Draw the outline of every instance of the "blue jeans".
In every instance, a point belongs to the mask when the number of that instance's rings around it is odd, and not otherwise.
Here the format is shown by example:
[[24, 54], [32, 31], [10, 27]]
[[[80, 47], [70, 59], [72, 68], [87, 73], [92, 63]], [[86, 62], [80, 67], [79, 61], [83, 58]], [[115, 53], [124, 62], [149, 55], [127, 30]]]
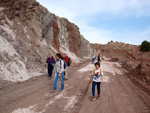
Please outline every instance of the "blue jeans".
[[[64, 88], [64, 72], [62, 72], [60, 77], [61, 81], [61, 90], [65, 89]], [[59, 75], [58, 77], [58, 73], [55, 73], [54, 80], [54, 90], [57, 90], [57, 82]]]
[[100, 88], [101, 82], [97, 82], [93, 81], [92, 86], [92, 95], [95, 96], [95, 87], [97, 84], [97, 90], [99, 96], [100, 94]]

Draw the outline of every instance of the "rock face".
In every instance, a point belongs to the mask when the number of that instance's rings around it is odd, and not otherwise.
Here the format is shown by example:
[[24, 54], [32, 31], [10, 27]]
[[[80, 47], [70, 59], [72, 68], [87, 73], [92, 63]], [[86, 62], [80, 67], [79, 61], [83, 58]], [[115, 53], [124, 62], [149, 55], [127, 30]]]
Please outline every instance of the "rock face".
[[81, 59], [86, 58], [91, 56], [92, 52], [89, 42], [80, 34], [78, 27], [64, 18], [60, 18], [57, 16], [51, 13], [45, 8], [39, 4], [36, 0], [0, 0], [0, 60], [0, 79], [15, 81], [21, 81], [26, 80], [34, 76], [40, 75], [46, 72], [43, 68], [42, 63], [44, 63], [49, 53], [53, 55], [58, 52], [62, 53], [66, 53], [72, 58], [74, 62], [80, 62]]
[[144, 52], [140, 51], [139, 46], [122, 43], [116, 42], [111, 42], [105, 45], [97, 44], [91, 44], [91, 48], [92, 46], [93, 50], [95, 53], [99, 53], [106, 57], [110, 58], [110, 61], [117, 61], [121, 63], [123, 68], [125, 68], [127, 71], [126, 75], [130, 77], [134, 82], [142, 87], [143, 90], [144, 88], [146, 92], [149, 92], [150, 90], [150, 52]]

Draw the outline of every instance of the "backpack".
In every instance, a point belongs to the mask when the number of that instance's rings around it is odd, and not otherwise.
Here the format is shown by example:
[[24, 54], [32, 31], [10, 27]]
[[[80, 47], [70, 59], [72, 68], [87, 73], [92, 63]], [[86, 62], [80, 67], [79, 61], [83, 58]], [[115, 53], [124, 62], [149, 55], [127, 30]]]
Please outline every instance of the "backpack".
[[66, 65], [70, 66], [72, 62], [72, 59], [71, 58], [67, 58], [70, 60], [68, 60], [68, 64]]
[[[66, 69], [66, 63], [63, 59], [62, 62], [63, 60], [64, 64], [63, 68]], [[61, 65], [61, 59], [60, 61], [60, 67]], [[62, 68], [61, 66], [60, 68]]]

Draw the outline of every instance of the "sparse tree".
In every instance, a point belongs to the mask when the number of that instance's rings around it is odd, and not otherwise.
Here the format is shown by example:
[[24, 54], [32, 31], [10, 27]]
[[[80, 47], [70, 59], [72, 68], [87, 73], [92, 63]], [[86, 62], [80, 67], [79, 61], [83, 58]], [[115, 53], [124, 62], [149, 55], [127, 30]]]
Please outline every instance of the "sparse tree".
[[145, 41], [142, 42], [140, 49], [143, 51], [150, 51], [150, 42], [149, 42], [145, 40]]

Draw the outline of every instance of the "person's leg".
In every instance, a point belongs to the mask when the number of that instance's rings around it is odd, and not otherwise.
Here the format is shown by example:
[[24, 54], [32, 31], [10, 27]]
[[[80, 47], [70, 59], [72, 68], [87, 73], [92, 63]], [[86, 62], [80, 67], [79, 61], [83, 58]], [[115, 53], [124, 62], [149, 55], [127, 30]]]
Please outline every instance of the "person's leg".
[[64, 88], [64, 72], [62, 72], [60, 77], [61, 81], [61, 90], [65, 89]]
[[53, 71], [53, 66], [50, 66], [50, 79], [52, 77]]
[[68, 79], [67, 70], [68, 67], [66, 67], [64, 74], [64, 79], [68, 80], [66, 79]]
[[95, 96], [95, 90], [96, 82], [93, 81], [92, 84], [92, 94], [94, 98]]
[[[52, 66], [52, 75], [53, 75], [54, 66]], [[53, 76], [51, 76], [51, 77], [52, 77]]]
[[48, 65], [47, 69], [48, 67], [48, 75], [50, 78], [50, 66]]
[[64, 71], [64, 79], [66, 79], [66, 68]]
[[97, 82], [97, 92], [100, 97], [100, 88], [101, 82]]
[[54, 90], [57, 90], [57, 85], [58, 73], [55, 73], [54, 80]]
[[65, 74], [65, 79], [68, 79], [67, 73], [67, 69], [68, 67], [66, 65]]

